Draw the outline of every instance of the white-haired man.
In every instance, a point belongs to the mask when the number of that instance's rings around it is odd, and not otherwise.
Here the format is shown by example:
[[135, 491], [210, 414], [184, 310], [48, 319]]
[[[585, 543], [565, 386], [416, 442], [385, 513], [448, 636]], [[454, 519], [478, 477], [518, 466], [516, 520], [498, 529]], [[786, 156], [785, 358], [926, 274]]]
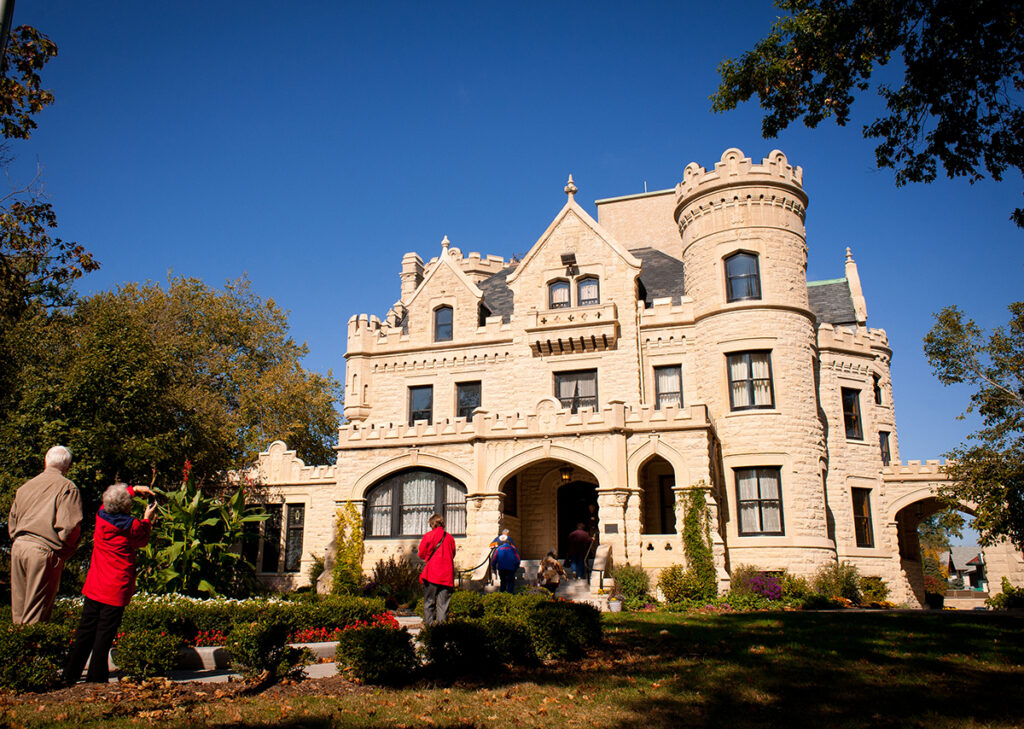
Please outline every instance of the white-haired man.
[[13, 542], [11, 553], [12, 618], [14, 623], [35, 623], [49, 619], [65, 562], [73, 553], [81, 537], [82, 507], [79, 490], [66, 476], [71, 464], [71, 453], [65, 446], [51, 447], [45, 457], [45, 470], [18, 489], [8, 518], [8, 530]]

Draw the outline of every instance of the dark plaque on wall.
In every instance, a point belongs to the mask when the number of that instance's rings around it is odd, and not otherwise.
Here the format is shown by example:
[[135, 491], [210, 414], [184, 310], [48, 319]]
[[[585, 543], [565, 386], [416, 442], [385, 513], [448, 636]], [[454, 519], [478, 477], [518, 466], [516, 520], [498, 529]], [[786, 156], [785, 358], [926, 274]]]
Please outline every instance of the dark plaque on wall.
[[618, 524], [614, 523], [606, 523], [604, 526], [604, 530], [606, 534], [618, 534]]

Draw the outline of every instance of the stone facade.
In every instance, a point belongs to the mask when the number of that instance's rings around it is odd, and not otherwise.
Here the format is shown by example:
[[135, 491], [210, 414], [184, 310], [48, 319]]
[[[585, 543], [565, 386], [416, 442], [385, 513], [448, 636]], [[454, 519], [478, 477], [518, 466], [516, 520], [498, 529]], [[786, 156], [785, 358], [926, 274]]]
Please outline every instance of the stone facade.
[[[936, 465], [900, 464], [889, 367], [892, 355], [884, 330], [866, 327], [867, 310], [855, 261], [847, 248], [844, 277], [824, 282], [807, 282], [802, 171], [776, 150], [758, 165], [731, 148], [710, 171], [691, 162], [676, 189], [597, 201], [597, 221], [575, 202], [576, 188], [570, 176], [566, 204], [521, 261], [460, 251], [445, 238], [438, 256], [427, 261], [410, 252], [401, 260], [400, 298], [384, 317], [356, 315], [348, 321], [344, 415], [336, 466], [308, 468], [277, 442], [262, 456], [257, 475], [279, 501], [303, 506], [302, 539], [303, 565], [330, 551], [336, 508], [352, 500], [376, 521], [366, 525], [365, 570], [390, 555], [415, 549], [419, 534], [405, 533], [424, 510], [450, 509], [458, 531], [458, 566], [472, 568], [486, 556], [488, 542], [506, 526], [528, 560], [559, 548], [567, 529], [590, 517], [613, 562], [639, 564], [652, 572], [685, 561], [681, 535], [683, 491], [706, 488], [720, 588], [738, 564], [810, 575], [828, 561], [847, 560], [888, 582], [894, 601], [916, 603], [923, 598], [915, 529], [921, 518], [935, 510], [934, 490], [943, 477]], [[436, 504], [409, 504], [418, 487], [401, 482], [444, 477]], [[1016, 578], [1024, 576], [1020, 554], [1007, 549], [988, 563]], [[281, 585], [302, 583], [305, 569], [268, 578]]]

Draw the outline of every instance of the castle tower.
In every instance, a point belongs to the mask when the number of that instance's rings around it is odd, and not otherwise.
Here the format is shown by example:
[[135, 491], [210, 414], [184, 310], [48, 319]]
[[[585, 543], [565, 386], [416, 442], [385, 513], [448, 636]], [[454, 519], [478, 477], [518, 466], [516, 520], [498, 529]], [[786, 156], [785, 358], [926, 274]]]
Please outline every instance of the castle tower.
[[809, 574], [836, 552], [827, 535], [822, 472], [827, 466], [824, 429], [816, 389], [817, 355], [814, 322], [807, 295], [804, 215], [808, 199], [802, 188], [802, 168], [790, 165], [782, 152], [776, 150], [756, 165], [738, 149], [728, 149], [711, 171], [691, 162], [676, 190], [675, 217], [681, 233], [686, 293], [695, 303], [697, 363], [708, 375], [700, 378], [700, 398], [707, 404], [721, 442], [725, 529], [732, 564], [753, 564], [768, 570], [783, 565]]

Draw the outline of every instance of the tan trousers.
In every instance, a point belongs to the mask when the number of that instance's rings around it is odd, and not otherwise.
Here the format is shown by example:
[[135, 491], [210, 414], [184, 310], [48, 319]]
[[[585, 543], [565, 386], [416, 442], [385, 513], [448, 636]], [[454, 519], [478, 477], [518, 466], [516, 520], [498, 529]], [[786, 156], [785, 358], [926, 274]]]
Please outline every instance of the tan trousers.
[[64, 560], [48, 547], [33, 540], [21, 537], [15, 540], [12, 546], [11, 555], [12, 619], [14, 624], [25, 623], [35, 623], [48, 620], [50, 616], [59, 585]]

